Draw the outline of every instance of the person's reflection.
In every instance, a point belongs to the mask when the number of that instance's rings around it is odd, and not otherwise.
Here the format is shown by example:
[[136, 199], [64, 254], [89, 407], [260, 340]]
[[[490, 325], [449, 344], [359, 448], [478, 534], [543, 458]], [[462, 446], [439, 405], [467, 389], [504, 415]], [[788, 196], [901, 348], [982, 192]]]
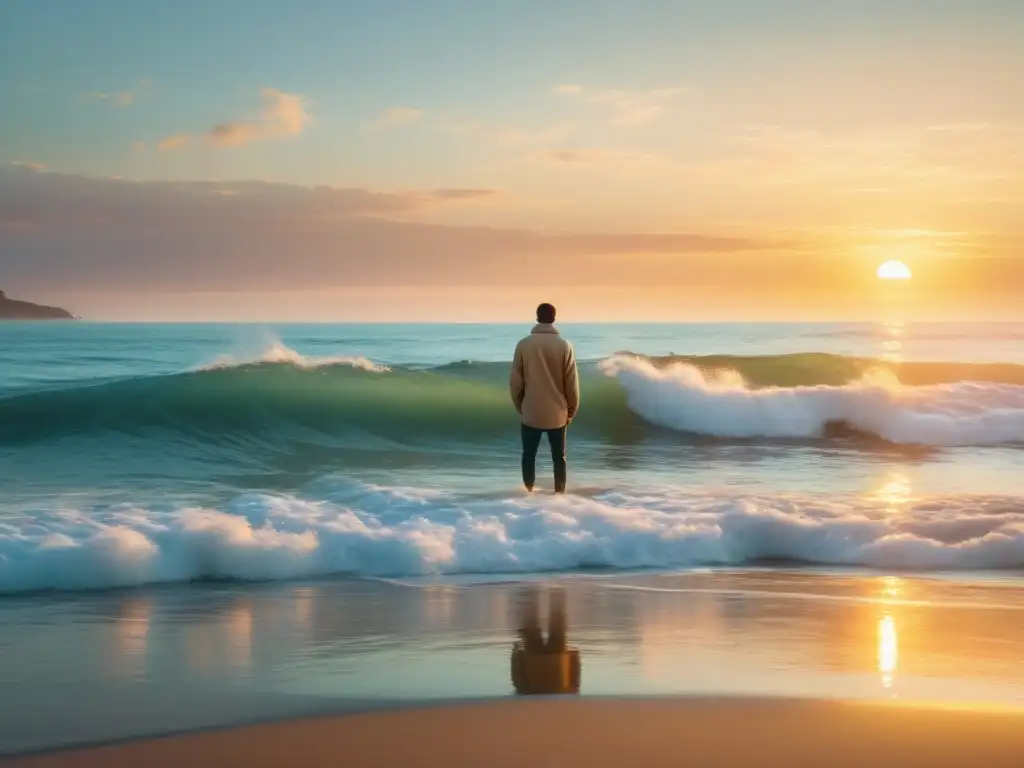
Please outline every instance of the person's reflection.
[[567, 623], [564, 591], [554, 589], [549, 595], [548, 635], [545, 639], [540, 619], [539, 591], [532, 588], [524, 592], [521, 600], [518, 627], [518, 641], [514, 644], [511, 657], [511, 677], [516, 693], [522, 695], [579, 693], [581, 669], [579, 650], [567, 648]]

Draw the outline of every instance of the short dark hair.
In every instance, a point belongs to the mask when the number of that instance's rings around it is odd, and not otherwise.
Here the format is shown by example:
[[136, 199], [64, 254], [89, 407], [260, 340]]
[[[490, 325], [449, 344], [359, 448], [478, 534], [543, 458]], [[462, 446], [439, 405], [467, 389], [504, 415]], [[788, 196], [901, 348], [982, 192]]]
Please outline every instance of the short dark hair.
[[554, 323], [556, 318], [556, 309], [551, 303], [543, 303], [538, 306], [536, 311], [537, 323], [548, 324]]

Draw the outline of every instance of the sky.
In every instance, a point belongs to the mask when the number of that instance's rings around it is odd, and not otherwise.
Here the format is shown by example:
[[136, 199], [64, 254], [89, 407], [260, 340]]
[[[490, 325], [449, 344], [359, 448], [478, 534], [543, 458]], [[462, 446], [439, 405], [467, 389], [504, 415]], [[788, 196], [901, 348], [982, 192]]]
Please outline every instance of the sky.
[[[557, 303], [562, 317], [582, 320], [847, 320], [896, 313], [928, 319], [1005, 319], [1018, 317], [1024, 260], [1024, 4], [1018, 0], [559, 0], [380, 0], [374, 3], [349, 0], [103, 0], [0, 0], [0, 288], [15, 297], [58, 304], [93, 320], [522, 320], [540, 300]], [[908, 283], [881, 283], [874, 270], [887, 259], [903, 259], [915, 274]]]

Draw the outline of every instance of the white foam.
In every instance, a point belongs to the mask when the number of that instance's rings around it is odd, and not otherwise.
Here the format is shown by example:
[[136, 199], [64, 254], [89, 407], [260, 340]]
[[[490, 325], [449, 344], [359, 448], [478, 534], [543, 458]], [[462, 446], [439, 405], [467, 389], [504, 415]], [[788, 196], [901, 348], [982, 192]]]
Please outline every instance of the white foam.
[[208, 365], [201, 366], [198, 370], [209, 370], [226, 369], [261, 364], [284, 364], [303, 369], [310, 370], [324, 367], [344, 365], [374, 373], [383, 373], [391, 370], [386, 366], [378, 364], [363, 356], [335, 356], [313, 357], [302, 355], [278, 340], [269, 340], [257, 355], [237, 357], [230, 355], [222, 355]]
[[769, 437], [808, 438], [821, 436], [827, 422], [840, 420], [895, 443], [942, 446], [979, 445], [1024, 442], [1024, 386], [981, 382], [962, 382], [915, 387], [901, 385], [891, 374], [876, 374], [850, 385], [755, 389], [746, 385], [737, 373], [707, 374], [692, 365], [678, 363], [661, 369], [643, 358], [616, 356], [601, 363], [602, 371], [617, 379], [626, 392], [630, 409], [653, 424], [685, 432], [735, 438]]
[[301, 496], [242, 495], [221, 509], [129, 506], [26, 511], [25, 517], [0, 521], [0, 593], [45, 589], [82, 589], [208, 579], [274, 580], [345, 573], [379, 577], [408, 577], [429, 575], [533, 573], [591, 567], [622, 569], [736, 565], [777, 558], [824, 565], [933, 570], [1021, 568], [1024, 564], [1024, 497], [940, 497], [912, 503], [895, 515], [883, 500], [862, 497], [726, 495], [672, 487], [628, 492], [603, 492], [591, 497], [510, 495], [502, 499], [461, 498], [426, 489], [377, 487], [336, 479], [322, 481]]

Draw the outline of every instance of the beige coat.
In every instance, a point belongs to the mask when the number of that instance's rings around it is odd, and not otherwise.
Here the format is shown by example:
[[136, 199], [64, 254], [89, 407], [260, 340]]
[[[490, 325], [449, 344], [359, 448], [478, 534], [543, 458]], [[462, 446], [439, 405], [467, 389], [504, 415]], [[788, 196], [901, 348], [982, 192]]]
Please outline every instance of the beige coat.
[[552, 324], [538, 324], [532, 330], [531, 334], [517, 343], [511, 372], [510, 387], [512, 400], [524, 424], [539, 429], [557, 429], [569, 424], [579, 408], [579, 389], [578, 372], [573, 346], [561, 337]]

